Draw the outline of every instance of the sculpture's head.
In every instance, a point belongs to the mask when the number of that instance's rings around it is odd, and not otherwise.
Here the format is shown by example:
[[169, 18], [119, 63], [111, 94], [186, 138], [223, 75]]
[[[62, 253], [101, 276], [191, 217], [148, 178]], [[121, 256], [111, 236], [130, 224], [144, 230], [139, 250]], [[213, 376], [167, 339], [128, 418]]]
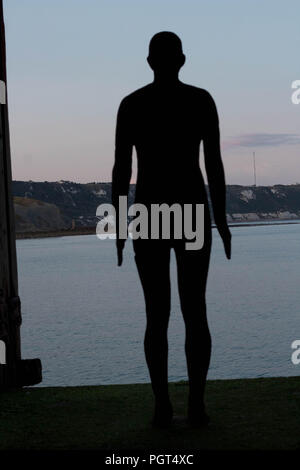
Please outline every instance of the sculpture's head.
[[149, 53], [147, 60], [153, 71], [156, 72], [168, 74], [173, 73], [178, 73], [180, 69], [185, 63], [185, 56], [182, 50], [182, 44], [180, 39], [174, 32], [163, 31], [154, 35], [151, 40], [149, 46]]

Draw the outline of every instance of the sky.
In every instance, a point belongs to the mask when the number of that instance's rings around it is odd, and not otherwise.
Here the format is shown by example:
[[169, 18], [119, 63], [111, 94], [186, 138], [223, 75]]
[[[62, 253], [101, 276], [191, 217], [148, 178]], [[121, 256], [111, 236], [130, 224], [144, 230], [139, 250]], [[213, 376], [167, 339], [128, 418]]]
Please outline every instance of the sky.
[[[179, 74], [182, 81], [208, 90], [215, 99], [220, 119], [221, 146], [227, 184], [253, 185], [253, 152], [255, 152], [257, 185], [292, 184], [300, 181], [300, 104], [292, 104], [292, 82], [300, 79], [299, 55], [300, 47], [300, 0], [31, 0], [4, 0], [7, 57], [8, 97], [13, 178], [17, 180], [49, 181], [68, 180], [77, 182], [110, 181], [114, 157], [115, 122], [118, 106], [123, 97], [153, 80], [153, 74], [146, 61], [149, 41], [154, 34], [162, 30], [173, 31], [181, 38], [187, 61]], [[136, 159], [134, 158], [132, 182], [136, 176]], [[203, 169], [203, 156], [201, 151], [201, 168]]]

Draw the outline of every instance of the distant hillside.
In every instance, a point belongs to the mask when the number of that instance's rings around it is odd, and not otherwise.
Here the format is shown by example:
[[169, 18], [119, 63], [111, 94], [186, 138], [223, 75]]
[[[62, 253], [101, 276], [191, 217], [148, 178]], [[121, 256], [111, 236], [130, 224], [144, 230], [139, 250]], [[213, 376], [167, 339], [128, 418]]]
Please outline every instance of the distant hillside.
[[45, 202], [29, 198], [22, 197], [14, 197], [15, 220], [16, 228], [16, 232], [22, 232], [22, 233], [39, 231], [38, 232], [67, 229], [67, 225], [62, 216], [58, 207], [53, 204], [45, 203]]
[[[81, 184], [68, 181], [50, 182], [33, 182], [13, 181], [13, 196], [35, 201], [30, 209], [25, 209], [25, 202], [15, 201], [17, 224], [17, 230], [22, 232], [22, 223], [29, 227], [30, 224], [38, 230], [50, 230], [52, 226], [54, 231], [59, 227], [71, 228], [72, 224], [78, 227], [88, 227], [95, 226], [97, 222], [95, 214], [99, 204], [111, 202], [111, 183], [93, 183]], [[295, 185], [255, 186], [227, 185], [227, 216], [229, 221], [239, 221], [281, 219], [293, 219], [300, 218], [300, 183]], [[129, 203], [133, 202], [135, 186], [130, 184]], [[43, 208], [39, 206], [39, 201], [45, 204]], [[29, 217], [28, 221], [24, 223], [25, 217]], [[155, 183], [152, 190], [155, 191]], [[47, 222], [49, 226], [46, 228]]]
[[[45, 202], [50, 204], [54, 204], [60, 211], [64, 223], [69, 229], [73, 224], [77, 227], [82, 227], [95, 226], [97, 222], [96, 215], [96, 208], [102, 203], [111, 202], [111, 183], [94, 183], [80, 184], [67, 181], [51, 182], [33, 182], [13, 181], [12, 189], [14, 196], [29, 198]], [[133, 201], [135, 185], [131, 185], [129, 197], [129, 201]]]
[[227, 207], [226, 211], [229, 220], [238, 220], [236, 221], [251, 220], [280, 219], [292, 219], [300, 218], [300, 184], [293, 185], [255, 186], [227, 185]]

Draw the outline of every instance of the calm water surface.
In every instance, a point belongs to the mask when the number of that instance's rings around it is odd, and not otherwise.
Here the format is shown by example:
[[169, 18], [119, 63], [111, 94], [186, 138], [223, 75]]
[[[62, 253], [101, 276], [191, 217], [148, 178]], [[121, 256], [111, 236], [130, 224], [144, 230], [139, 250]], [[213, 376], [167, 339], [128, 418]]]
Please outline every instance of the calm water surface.
[[[111, 240], [99, 241], [95, 235], [17, 240], [20, 292], [23, 316], [22, 335], [22, 353], [24, 358], [40, 357], [43, 365], [43, 386], [150, 382], [142, 349], [145, 324], [144, 300], [134, 261], [131, 240], [127, 241], [122, 268], [116, 266], [115, 242]], [[213, 344], [213, 352], [209, 375], [211, 379], [299, 375], [300, 367], [291, 363], [291, 342], [300, 338], [300, 224], [232, 227], [232, 260], [226, 260], [219, 234], [213, 229], [213, 246], [207, 290], [207, 309]], [[187, 378], [184, 351], [184, 326], [179, 306], [175, 270], [175, 257], [172, 253], [171, 269], [172, 281], [172, 310], [169, 332], [169, 379], [173, 381]]]

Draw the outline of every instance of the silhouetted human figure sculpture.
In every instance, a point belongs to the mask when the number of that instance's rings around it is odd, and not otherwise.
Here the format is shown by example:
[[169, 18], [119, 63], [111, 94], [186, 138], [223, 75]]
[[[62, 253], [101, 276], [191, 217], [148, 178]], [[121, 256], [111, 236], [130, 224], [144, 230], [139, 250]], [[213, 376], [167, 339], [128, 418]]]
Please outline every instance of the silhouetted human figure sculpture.
[[[155, 399], [154, 425], [163, 426], [171, 424], [173, 412], [168, 393], [168, 348], [167, 333], [170, 310], [170, 249], [174, 248], [176, 257], [180, 300], [186, 331], [185, 347], [189, 381], [188, 419], [191, 424], [202, 425], [207, 424], [209, 419], [205, 411], [204, 400], [205, 383], [211, 355], [211, 339], [207, 321], [205, 295], [211, 248], [211, 222], [206, 191], [199, 164], [199, 146], [203, 140], [205, 163], [215, 222], [223, 241], [227, 259], [231, 257], [231, 235], [226, 221], [225, 202], [225, 180], [220, 151], [218, 117], [216, 107], [210, 94], [203, 89], [188, 85], [179, 81], [178, 74], [185, 61], [180, 38], [172, 32], [159, 32], [150, 40], [148, 62], [154, 73], [154, 81], [124, 98], [120, 105], [117, 118], [115, 157], [112, 185], [112, 202], [117, 210], [119, 196], [128, 194], [131, 173], [133, 145], [136, 149], [138, 166], [135, 201], [149, 207], [153, 203], [205, 204], [204, 246], [197, 250], [185, 250], [185, 239], [133, 239], [135, 258], [145, 297], [147, 324], [144, 343], [145, 353]], [[118, 260], [122, 264], [122, 252], [125, 241], [117, 238]]]

